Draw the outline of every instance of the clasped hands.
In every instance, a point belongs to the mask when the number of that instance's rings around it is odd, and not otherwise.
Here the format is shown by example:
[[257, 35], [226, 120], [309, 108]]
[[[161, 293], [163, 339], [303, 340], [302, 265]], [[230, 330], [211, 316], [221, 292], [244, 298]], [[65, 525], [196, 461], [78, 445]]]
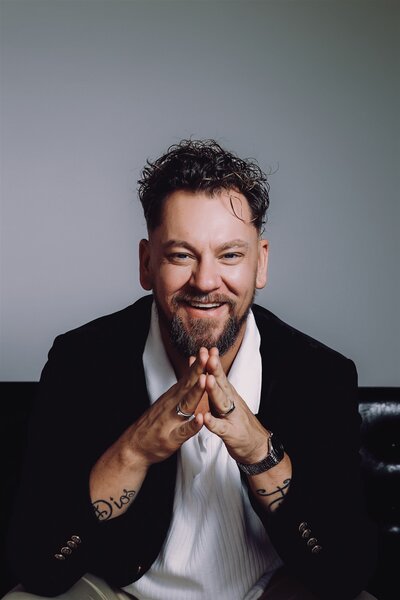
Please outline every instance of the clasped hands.
[[[92, 468], [90, 476], [90, 493], [97, 516], [102, 515], [101, 507], [104, 502], [113, 509], [105, 518], [114, 518], [126, 511], [130, 504], [124, 504], [120, 510], [115, 510], [113, 505], [119, 506], [112, 500], [122, 494], [125, 499], [126, 489], [131, 491], [131, 500], [137, 495], [151, 465], [165, 460], [179, 449], [183, 443], [198, 433], [203, 426], [223, 440], [229, 454], [238, 462], [252, 464], [264, 459], [268, 452], [268, 431], [264, 428], [226, 377], [216, 348], [209, 349], [201, 348], [197, 356], [190, 359], [186, 373], [130, 426], [123, 433], [100, 457]], [[287, 454], [277, 466], [265, 472], [249, 477], [249, 484], [252, 491], [268, 511], [276, 510], [286, 494], [291, 476], [291, 461]], [[195, 415], [191, 420], [177, 414], [177, 405], [184, 414]], [[230, 411], [233, 402], [236, 409]]]
[[[135, 454], [140, 456], [146, 466], [165, 460], [180, 448], [183, 443], [198, 433], [203, 426], [222, 439], [229, 453], [235, 460], [245, 463], [255, 463], [264, 458], [268, 451], [268, 433], [248, 407], [227, 378], [222, 366], [217, 348], [207, 349], [201, 348], [196, 357], [191, 357], [187, 373], [152, 405], [130, 428], [130, 445]], [[177, 413], [177, 405], [184, 413], [196, 415], [191, 419], [185, 419]], [[232, 407], [233, 402], [236, 409], [228, 413]]]

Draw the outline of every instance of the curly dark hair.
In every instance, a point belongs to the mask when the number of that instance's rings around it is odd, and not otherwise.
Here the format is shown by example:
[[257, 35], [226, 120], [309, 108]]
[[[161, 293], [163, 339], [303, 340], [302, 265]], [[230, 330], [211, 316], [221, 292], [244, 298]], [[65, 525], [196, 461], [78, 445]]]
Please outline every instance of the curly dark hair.
[[[160, 224], [162, 207], [164, 201], [169, 194], [177, 190], [204, 191], [210, 194], [223, 189], [228, 190], [234, 190], [243, 194], [247, 199], [252, 215], [252, 223], [260, 232], [266, 220], [266, 212], [269, 205], [269, 186], [266, 175], [252, 159], [241, 159], [232, 153], [225, 150], [214, 140], [183, 140], [179, 143], [169, 147], [167, 152], [153, 162], [148, 160], [139, 180], [138, 195], [142, 204], [147, 225], [149, 231], [153, 230]], [[237, 217], [241, 218], [236, 212], [231, 200], [232, 210]]]

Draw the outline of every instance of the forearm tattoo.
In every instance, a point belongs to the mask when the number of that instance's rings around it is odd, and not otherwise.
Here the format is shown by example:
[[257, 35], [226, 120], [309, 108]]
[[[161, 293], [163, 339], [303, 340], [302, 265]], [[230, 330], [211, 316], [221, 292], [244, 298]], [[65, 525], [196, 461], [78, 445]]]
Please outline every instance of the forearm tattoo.
[[[275, 510], [283, 501], [288, 491], [289, 486], [292, 479], [285, 479], [282, 486], [278, 486], [274, 491], [268, 492], [264, 489], [257, 489], [256, 491], [260, 496], [272, 498], [272, 501], [268, 503], [268, 507], [270, 510]], [[274, 508], [272, 509], [272, 505]]]
[[123, 489], [123, 494], [120, 496], [119, 501], [110, 496], [109, 501], [102, 499], [96, 500], [92, 505], [94, 509], [95, 514], [99, 521], [102, 521], [110, 519], [115, 509], [121, 510], [125, 506], [131, 503], [136, 493], [134, 490]]

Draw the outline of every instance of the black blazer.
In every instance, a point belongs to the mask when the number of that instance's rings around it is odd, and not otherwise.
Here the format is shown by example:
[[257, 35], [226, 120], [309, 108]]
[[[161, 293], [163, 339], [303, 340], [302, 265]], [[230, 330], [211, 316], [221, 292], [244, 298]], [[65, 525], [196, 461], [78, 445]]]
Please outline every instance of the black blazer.
[[[149, 405], [141, 357], [149, 328], [151, 296], [147, 296], [123, 310], [101, 318], [56, 338], [42, 373], [39, 397], [32, 420], [30, 438], [20, 493], [10, 531], [10, 558], [15, 572], [28, 591], [47, 596], [57, 595], [65, 591], [86, 572], [93, 572], [116, 586], [124, 586], [143, 575], [158, 555], [170, 523], [173, 503], [177, 455], [151, 467], [139, 493], [125, 515], [109, 521], [99, 522], [93, 512], [88, 489], [89, 473], [96, 460]], [[375, 534], [365, 514], [359, 474], [359, 434], [360, 418], [357, 411], [357, 383], [355, 367], [351, 361], [289, 326], [265, 309], [254, 305], [253, 310], [261, 336], [262, 374], [262, 394], [258, 419], [282, 439], [293, 465], [293, 477], [289, 492], [280, 508], [273, 515], [266, 515], [250, 492], [251, 503], [264, 524], [275, 547], [287, 567], [321, 598], [348, 600], [364, 589], [373, 567]], [[74, 536], [78, 536], [81, 542], [63, 562], [53, 557]], [[304, 529], [310, 530], [309, 536], [317, 539], [322, 551], [314, 554], [302, 536]]]

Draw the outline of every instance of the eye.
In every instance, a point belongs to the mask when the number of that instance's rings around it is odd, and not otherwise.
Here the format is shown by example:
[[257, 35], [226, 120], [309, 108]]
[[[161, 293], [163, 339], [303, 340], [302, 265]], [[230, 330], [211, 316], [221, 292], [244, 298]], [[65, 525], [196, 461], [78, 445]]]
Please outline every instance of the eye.
[[224, 262], [231, 263], [235, 263], [235, 264], [240, 261], [243, 257], [244, 256], [242, 253], [238, 252], [227, 252], [222, 255], [221, 258]]
[[183, 252], [175, 252], [168, 255], [168, 259], [172, 262], [182, 264], [180, 263], [185, 263], [189, 261], [191, 259], [191, 255], [187, 253]]

